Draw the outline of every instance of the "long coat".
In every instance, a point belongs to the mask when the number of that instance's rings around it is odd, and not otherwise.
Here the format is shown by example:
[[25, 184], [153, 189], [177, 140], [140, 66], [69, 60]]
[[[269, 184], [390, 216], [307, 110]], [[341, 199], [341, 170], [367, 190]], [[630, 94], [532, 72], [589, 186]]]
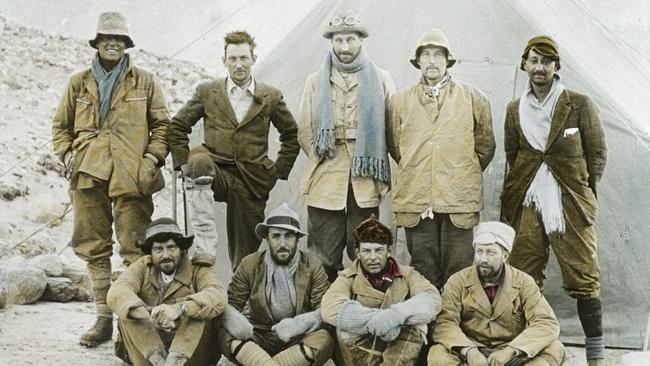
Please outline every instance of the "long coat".
[[492, 304], [491, 305], [474, 266], [469, 267], [451, 276], [445, 286], [442, 295], [442, 310], [438, 316], [433, 336], [435, 342], [443, 345], [446, 349], [451, 351], [453, 347], [463, 348], [473, 346], [499, 348], [509, 345], [524, 352], [532, 358], [558, 338], [559, 334], [559, 325], [552, 309], [540, 292], [534, 280], [529, 275], [506, 264], [503, 281]]
[[[228, 289], [228, 302], [241, 312], [248, 301], [250, 308], [250, 321], [257, 328], [268, 330], [276, 323], [273, 318], [266, 299], [266, 266], [264, 262], [265, 251], [251, 254], [245, 257], [235, 271]], [[320, 308], [323, 295], [330, 285], [319, 258], [298, 249], [295, 255], [300, 255], [300, 261], [294, 277], [297, 303], [296, 308], [296, 315], [309, 312]]]
[[[287, 179], [300, 149], [297, 140], [297, 125], [286, 104], [280, 91], [266, 84], [256, 81], [253, 103], [241, 122], [237, 121], [226, 91], [226, 78], [221, 78], [213, 81], [200, 84], [192, 97], [173, 118], [169, 130], [169, 144], [176, 169], [187, 162], [189, 151], [189, 134], [196, 123], [203, 117], [204, 123], [204, 146], [209, 150], [214, 161], [221, 164], [236, 165], [246, 186], [259, 198], [265, 197], [275, 184], [277, 179]], [[270, 123], [279, 131], [280, 148], [275, 162], [268, 157]]]
[[[309, 159], [304, 178], [302, 192], [306, 197], [306, 204], [310, 206], [330, 210], [341, 210], [346, 207], [347, 195], [350, 179], [356, 200], [359, 207], [365, 208], [378, 206], [382, 195], [386, 194], [389, 188], [388, 184], [366, 177], [350, 177], [351, 160], [355, 152], [358, 116], [358, 77], [357, 73], [348, 73], [348, 83], [343, 79], [340, 73], [332, 69], [330, 79], [331, 88], [332, 116], [338, 136], [343, 137], [338, 140], [333, 158], [320, 161], [315, 155], [313, 145], [318, 102], [320, 72], [316, 72], [308, 76], [300, 103], [298, 139], [301, 147]], [[381, 68], [377, 68], [377, 76], [382, 89], [381, 92], [385, 97], [386, 118], [389, 116], [388, 108], [390, 95], [394, 92], [395, 88], [394, 82], [389, 73]], [[377, 121], [377, 123], [386, 123], [386, 121]]]
[[[110, 109], [105, 120], [101, 126], [99, 120], [99, 97], [97, 83], [90, 69], [74, 74], [69, 81], [55, 115], [52, 128], [54, 152], [63, 161], [65, 155], [69, 150], [74, 154], [73, 176], [70, 189], [77, 189], [77, 173], [82, 172], [103, 180], [109, 181], [109, 197], [115, 197], [127, 194], [141, 194], [148, 195], [163, 188], [164, 182], [158, 168], [155, 173], [142, 171], [144, 154], [150, 153], [163, 163], [168, 152], [167, 143], [167, 130], [170, 118], [159, 81], [155, 75], [136, 67], [130, 61], [112, 96]], [[153, 183], [147, 178], [155, 175], [157, 179]]]
[[[503, 192], [501, 196], [502, 205], [501, 210], [502, 220], [513, 225], [518, 213], [522, 206], [525, 195], [542, 162], [546, 164], [562, 189], [562, 205], [569, 220], [584, 225], [592, 225], [595, 221], [597, 210], [596, 192], [598, 183], [605, 169], [607, 151], [604, 133], [596, 106], [588, 96], [565, 89], [557, 100], [545, 153], [535, 149], [527, 141], [520, 124], [519, 115], [519, 99], [508, 104], [504, 130], [504, 141], [506, 157], [509, 169], [505, 179]], [[576, 129], [577, 133], [567, 134], [566, 132]]]

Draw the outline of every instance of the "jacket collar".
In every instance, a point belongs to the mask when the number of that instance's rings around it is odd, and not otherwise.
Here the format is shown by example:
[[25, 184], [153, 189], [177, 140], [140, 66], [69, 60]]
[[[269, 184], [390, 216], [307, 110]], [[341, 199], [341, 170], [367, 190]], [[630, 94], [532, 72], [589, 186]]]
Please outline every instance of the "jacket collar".
[[512, 282], [512, 268], [506, 264], [504, 268], [505, 272], [493, 304], [491, 304], [480, 280], [475, 266], [473, 266], [469, 274], [469, 280], [465, 286], [476, 304], [483, 311], [486, 316], [495, 318], [500, 316], [512, 303], [515, 297], [519, 296], [520, 286]]
[[[165, 292], [161, 301], [161, 303], [168, 297], [180, 288], [180, 287], [185, 286], [191, 287], [193, 271], [192, 264], [187, 254], [183, 254], [179, 266], [174, 275], [174, 279]], [[159, 271], [154, 266], [149, 255], [149, 258], [147, 264], [149, 268], [149, 280], [156, 288], [160, 288], [159, 275]]]
[[238, 123], [228, 95], [227, 86], [227, 78], [221, 78], [216, 81], [212, 91], [215, 96], [215, 103], [235, 127], [240, 128], [249, 122], [261, 112], [266, 104], [266, 98], [268, 94], [268, 89], [264, 84], [255, 82], [255, 91], [253, 95], [253, 103], [243, 118], [241, 122]]
[[571, 100], [568, 93], [566, 88], [560, 95], [557, 101], [554, 113], [548, 138], [546, 148], [547, 152], [549, 148], [553, 144], [558, 137], [560, 133], [564, 130], [564, 126], [567, 118], [572, 108], [571, 104]]

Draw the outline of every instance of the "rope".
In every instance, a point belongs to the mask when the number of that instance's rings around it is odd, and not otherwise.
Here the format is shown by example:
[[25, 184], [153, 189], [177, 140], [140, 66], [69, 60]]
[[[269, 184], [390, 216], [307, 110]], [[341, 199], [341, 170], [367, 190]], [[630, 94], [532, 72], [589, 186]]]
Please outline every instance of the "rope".
[[65, 207], [64, 212], [59, 216], [53, 218], [39, 228], [33, 232], [28, 236], [16, 244], [12, 246], [5, 250], [5, 254], [10, 252], [19, 246], [24, 243], [38, 233], [58, 220], [62, 220], [72, 209], [72, 205], [68, 202]]
[[35, 150], [27, 156], [22, 159], [16, 163], [8, 169], [2, 173], [0, 174], [0, 178], [4, 176], [33, 156], [44, 147], [53, 140], [51, 139], [50, 139], [46, 141]]

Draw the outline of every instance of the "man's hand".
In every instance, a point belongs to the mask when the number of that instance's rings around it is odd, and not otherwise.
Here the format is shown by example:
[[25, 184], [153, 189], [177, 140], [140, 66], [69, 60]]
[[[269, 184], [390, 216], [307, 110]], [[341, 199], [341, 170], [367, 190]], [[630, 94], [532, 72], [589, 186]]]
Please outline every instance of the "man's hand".
[[472, 348], [467, 352], [467, 356], [466, 357], [468, 366], [489, 366], [488, 361], [484, 355], [476, 348]]
[[151, 309], [151, 322], [158, 328], [166, 331], [170, 331], [175, 330], [177, 326], [176, 321], [182, 316], [181, 305], [179, 304], [170, 305], [162, 304]]
[[149, 319], [150, 315], [146, 307], [144, 306], [140, 306], [132, 308], [131, 308], [128, 313], [128, 318], [138, 320], [142, 320]]
[[488, 358], [489, 366], [503, 366], [513, 358], [517, 355], [516, 349], [508, 346], [498, 351], [493, 352]]
[[387, 308], [379, 311], [368, 323], [368, 328], [369, 332], [373, 334], [381, 337], [385, 335], [390, 331], [395, 328], [400, 326], [403, 321], [403, 317], [400, 313], [395, 310], [391, 308]]
[[67, 151], [64, 156], [64, 157], [63, 161], [65, 166], [65, 170], [64, 177], [69, 180], [71, 178], [73, 165], [74, 163], [74, 155], [71, 151]]

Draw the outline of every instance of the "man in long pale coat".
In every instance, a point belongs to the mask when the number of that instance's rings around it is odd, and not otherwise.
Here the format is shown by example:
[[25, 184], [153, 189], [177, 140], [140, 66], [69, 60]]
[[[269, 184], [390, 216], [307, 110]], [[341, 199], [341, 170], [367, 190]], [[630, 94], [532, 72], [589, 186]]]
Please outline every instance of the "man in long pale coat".
[[538, 287], [530, 276], [506, 264], [516, 232], [509, 226], [499, 222], [485, 222], [478, 225], [474, 237], [474, 265], [452, 275], [445, 286], [442, 297], [442, 308], [434, 328], [433, 339], [437, 344], [429, 350], [428, 365], [433, 366], [488, 366], [517, 366], [522, 365], [551, 366], [562, 365], [565, 357], [565, 349], [557, 339], [559, 335], [559, 325], [552, 309], [540, 292]]
[[153, 209], [152, 194], [165, 186], [160, 169], [168, 152], [166, 141], [169, 115], [159, 82], [155, 75], [135, 66], [126, 50], [134, 46], [125, 19], [119, 12], [100, 13], [95, 39], [88, 42], [97, 51], [90, 68], [74, 75], [70, 79], [55, 115], [52, 128], [54, 151], [66, 166], [66, 174], [69, 179], [74, 218], [71, 246], [76, 255], [86, 261], [95, 299], [97, 319], [95, 325], [81, 336], [80, 343], [91, 348], [112, 338], [112, 313], [106, 304], [106, 295], [110, 287], [113, 223], [119, 246], [119, 254], [127, 266], [142, 256], [139, 247], [142, 243], [145, 229], [150, 222]]
[[339, 276], [324, 295], [321, 307], [324, 321], [336, 327], [341, 361], [346, 365], [402, 365], [406, 366], [415, 365], [426, 338], [428, 324], [433, 321], [440, 310], [440, 296], [436, 288], [415, 270], [411, 267], [399, 264], [390, 254], [393, 241], [391, 230], [372, 216], [357, 227], [355, 231], [355, 242], [358, 258], [346, 269], [340, 272]]
[[518, 231], [509, 263], [514, 267], [526, 272], [542, 287], [549, 258], [549, 246], [553, 250], [560, 266], [565, 291], [572, 297], [577, 299], [577, 312], [585, 334], [586, 356], [590, 366], [603, 365], [605, 356], [602, 323], [602, 306], [600, 296], [600, 276], [595, 225], [597, 210], [597, 186], [605, 170], [607, 151], [604, 133], [596, 106], [589, 96], [565, 88], [558, 71], [560, 67], [560, 58], [557, 44], [548, 36], [537, 36], [530, 40], [522, 55], [521, 68], [528, 73], [529, 84], [522, 96], [508, 105], [504, 133], [504, 146], [509, 169], [505, 181], [502, 196], [502, 221], [510, 223]]
[[483, 205], [482, 195], [483, 189], [482, 171], [487, 167], [493, 157], [495, 149], [490, 105], [485, 95], [476, 88], [452, 78], [448, 70], [456, 63], [445, 35], [439, 29], [431, 29], [422, 35], [414, 50], [415, 57], [410, 60], [411, 64], [422, 71], [422, 77], [418, 83], [396, 94], [391, 101], [391, 132], [389, 136], [389, 147], [392, 156], [399, 166], [393, 189], [393, 207], [398, 227], [404, 227], [407, 246], [412, 258], [411, 265], [440, 289], [452, 274], [472, 263], [472, 228], [479, 222], [479, 212]]
[[308, 248], [321, 259], [331, 282], [335, 279], [338, 271], [342, 266], [343, 250], [347, 247], [348, 258], [354, 259], [353, 238], [354, 228], [371, 214], [378, 215], [381, 198], [389, 189], [391, 182], [385, 135], [385, 129], [389, 96], [394, 90], [394, 83], [388, 72], [378, 67], [369, 60], [361, 41], [368, 36], [368, 31], [360, 22], [358, 15], [348, 11], [335, 15], [322, 36], [332, 40], [332, 49], [328, 51], [319, 70], [308, 77], [300, 105], [299, 124], [299, 143], [309, 159], [303, 183], [308, 207]]

